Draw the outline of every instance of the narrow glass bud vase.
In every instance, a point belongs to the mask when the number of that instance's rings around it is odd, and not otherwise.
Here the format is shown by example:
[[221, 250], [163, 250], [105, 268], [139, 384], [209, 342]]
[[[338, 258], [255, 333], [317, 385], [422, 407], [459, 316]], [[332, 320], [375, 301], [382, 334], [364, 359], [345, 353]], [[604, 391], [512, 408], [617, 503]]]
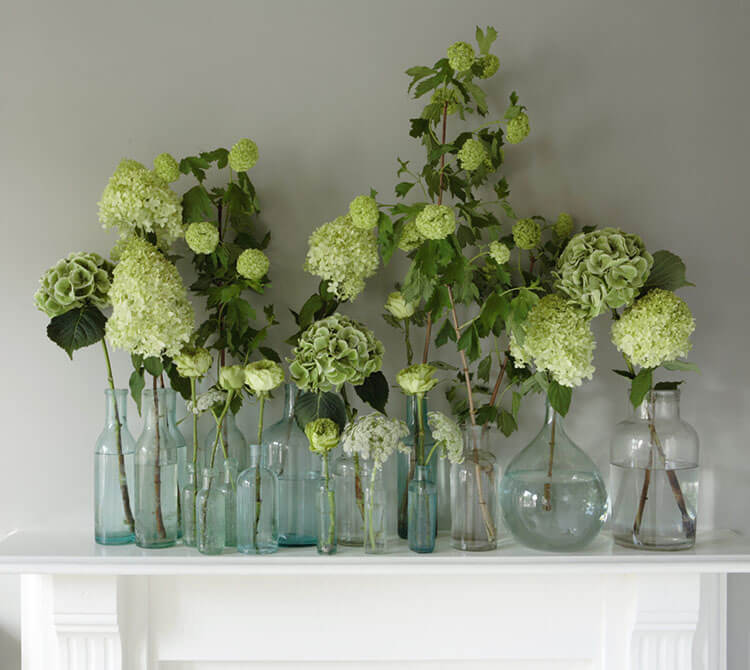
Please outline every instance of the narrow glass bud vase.
[[430, 479], [429, 467], [416, 465], [414, 476], [409, 484], [408, 491], [408, 542], [410, 550], [419, 553], [430, 553], [434, 551], [437, 525], [437, 493], [435, 484]]
[[105, 394], [105, 420], [104, 427], [96, 442], [94, 471], [95, 475], [95, 539], [97, 543], [105, 545], [127, 544], [134, 541], [134, 522], [131, 504], [131, 492], [134, 479], [134, 464], [135, 442], [127, 427], [127, 389], [106, 389]]
[[144, 416], [144, 427], [136, 445], [134, 507], [136, 544], [145, 548], [160, 548], [175, 545], [178, 533], [177, 510], [177, 448], [169, 432], [166, 419], [167, 410], [166, 395], [163, 389], [143, 390], [142, 409]]
[[365, 500], [365, 536], [364, 543], [365, 553], [372, 554], [378, 554], [387, 553], [387, 499], [382, 469], [372, 467], [366, 479]]
[[470, 426], [465, 429], [463, 462], [453, 464], [451, 470], [452, 517], [451, 544], [454, 548], [464, 551], [486, 551], [495, 549], [497, 541], [497, 526], [495, 516], [497, 507], [495, 490], [497, 485], [495, 475], [496, 460], [488, 445], [489, 431], [484, 431], [481, 426]]
[[195, 508], [198, 489], [197, 475], [195, 466], [191, 461], [186, 464], [186, 483], [182, 489], [180, 498], [181, 502], [182, 518], [182, 537], [184, 545], [193, 547], [196, 546], [196, 519]]
[[[235, 461], [238, 472], [244, 471], [249, 465], [249, 457], [248, 442], [237, 426], [235, 416], [230, 410], [224, 418], [222, 425], [222, 438], [229, 457]], [[213, 424], [204, 439], [203, 446], [200, 450], [199, 459], [201, 468], [211, 467], [211, 458], [216, 436], [216, 425], [212, 418]], [[222, 453], [221, 439], [218, 444], [218, 455]], [[219, 458], [217, 454], [215, 461]]]
[[319, 554], [335, 554], [337, 550], [336, 507], [335, 493], [329, 472], [328, 453], [323, 458], [322, 478], [320, 482], [317, 498], [317, 550]]
[[339, 543], [346, 546], [362, 546], [364, 535], [364, 519], [365, 515], [363, 471], [358, 454], [351, 455], [345, 454], [336, 459], [334, 470], [334, 487], [336, 495], [336, 516], [337, 538]]
[[237, 548], [237, 486], [238, 470], [236, 461], [231, 457], [222, 461], [223, 486], [226, 492], [225, 497], [225, 545], [229, 548]]
[[227, 516], [227, 507], [226, 500], [228, 493], [227, 487], [224, 481], [224, 465], [213, 468], [204, 468], [202, 474], [202, 486], [196, 497], [196, 513], [197, 517], [196, 532], [196, 539], [197, 547], [200, 553], [210, 555], [222, 554], [226, 546]]
[[279, 521], [278, 488], [278, 480], [276, 474], [260, 463], [260, 445], [251, 445], [250, 450], [251, 466], [240, 474], [237, 483], [237, 546], [239, 551], [246, 554], [269, 554], [278, 551], [279, 542], [278, 525]]
[[597, 536], [608, 516], [609, 505], [604, 481], [592, 460], [572, 442], [565, 432], [562, 418], [547, 402], [545, 425], [532, 442], [511, 461], [502, 479], [500, 487], [501, 504], [506, 527], [518, 542], [531, 548], [546, 551], [574, 551], [584, 548]]
[[437, 517], [437, 527], [438, 533], [443, 531], [450, 532], [452, 526], [451, 519], [451, 472], [452, 466], [448, 458], [441, 458], [437, 452], [431, 457], [436, 460]]
[[699, 442], [695, 430], [680, 418], [679, 390], [659, 390], [650, 392], [639, 407], [632, 411], [629, 419], [618, 424], [612, 439], [610, 466], [613, 505], [613, 533], [615, 541], [620, 545], [642, 549], [661, 550], [675, 550], [691, 548], [695, 545], [699, 483]]
[[187, 482], [187, 443], [182, 433], [179, 429], [176, 418], [177, 398], [177, 392], [171, 389], [165, 389], [167, 405], [167, 421], [169, 432], [175, 443], [177, 448], [178, 478], [178, 537], [182, 537], [182, 491]]

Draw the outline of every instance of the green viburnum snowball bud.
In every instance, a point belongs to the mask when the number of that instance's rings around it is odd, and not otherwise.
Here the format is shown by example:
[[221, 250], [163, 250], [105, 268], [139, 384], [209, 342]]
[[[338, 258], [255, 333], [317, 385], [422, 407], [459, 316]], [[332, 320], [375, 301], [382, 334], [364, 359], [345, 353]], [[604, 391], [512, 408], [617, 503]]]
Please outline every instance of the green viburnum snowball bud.
[[384, 307], [389, 313], [397, 319], [408, 319], [414, 314], [415, 310], [414, 305], [406, 300], [401, 292], [396, 291], [389, 294]]
[[455, 90], [451, 89], [440, 88], [434, 92], [431, 98], [431, 103], [441, 105], [441, 106], [447, 103], [446, 111], [449, 116], [459, 111], [460, 105]]
[[573, 229], [573, 219], [571, 215], [566, 213], [560, 213], [554, 225], [554, 231], [557, 236], [561, 238], [567, 238], [571, 233]]
[[155, 174], [166, 182], [171, 183], [177, 181], [180, 176], [179, 164], [170, 153], [161, 153], [154, 160], [154, 170]]
[[447, 55], [449, 64], [454, 71], [459, 72], [463, 72], [470, 69], [474, 63], [475, 57], [473, 47], [469, 44], [462, 41], [456, 42], [447, 49]]
[[417, 228], [415, 220], [409, 220], [404, 225], [398, 244], [398, 248], [407, 253], [411, 252], [422, 244], [424, 240]]
[[512, 231], [515, 244], [521, 249], [530, 250], [538, 246], [541, 240], [541, 229], [540, 225], [536, 220], [529, 218], [518, 220], [514, 225]]
[[172, 359], [180, 376], [186, 378], [199, 378], [204, 376], [208, 371], [212, 364], [212, 357], [210, 353], [207, 349], [200, 347], [186, 347]]
[[529, 134], [530, 126], [528, 116], [522, 112], [508, 122], [506, 130], [506, 139], [509, 144], [517, 144], [523, 141]]
[[611, 333], [613, 342], [619, 351], [626, 355], [632, 364], [646, 368], [654, 368], [667, 362], [686, 357], [691, 348], [690, 337], [695, 328], [693, 316], [687, 304], [672, 292], [661, 289], [653, 289], [632, 304], [612, 326]]
[[379, 211], [377, 203], [374, 198], [364, 195], [359, 195], [353, 199], [349, 206], [349, 214], [351, 219], [352, 225], [359, 229], [368, 231], [373, 229], [377, 224], [379, 216]]
[[250, 169], [257, 163], [258, 157], [258, 148], [255, 142], [247, 138], [243, 138], [236, 143], [231, 149], [228, 156], [228, 161], [231, 168], [237, 172], [244, 172]]
[[245, 382], [245, 368], [241, 365], [232, 365], [221, 368], [219, 376], [219, 384], [224, 390], [231, 391], [236, 391], [241, 389]]
[[340, 436], [340, 431], [339, 427], [335, 422], [328, 418], [320, 418], [312, 421], [305, 426], [305, 434], [308, 439], [311, 451], [322, 456], [326, 454], [338, 445]]
[[490, 243], [489, 250], [489, 254], [493, 261], [494, 261], [499, 265], [505, 264], [510, 258], [510, 250], [506, 245], [498, 241], [494, 241]]
[[397, 375], [397, 381], [406, 395], [423, 395], [436, 386], [440, 381], [434, 377], [437, 370], [434, 366], [427, 364], [415, 364], [401, 370]]
[[489, 54], [482, 56], [478, 59], [478, 63], [481, 70], [480, 78], [486, 79], [491, 77], [498, 71], [500, 63], [499, 58], [493, 54]]
[[237, 260], [236, 266], [238, 274], [247, 279], [254, 281], [258, 281], [262, 279], [268, 271], [270, 266], [270, 262], [266, 255], [259, 249], [247, 249], [241, 253]]
[[443, 239], [454, 232], [456, 226], [455, 215], [452, 209], [447, 205], [428, 204], [424, 208], [416, 217], [416, 229], [423, 238], [436, 240]]
[[185, 233], [185, 239], [190, 249], [197, 254], [210, 254], [214, 252], [219, 242], [219, 234], [217, 226], [211, 222], [194, 222], [189, 225]]
[[473, 138], [467, 140], [459, 150], [457, 155], [463, 170], [469, 171], [473, 171], [479, 168], [482, 164], [491, 165], [487, 151], [482, 142]]
[[277, 363], [273, 361], [264, 359], [259, 361], [253, 362], [245, 366], [245, 383], [255, 395], [265, 394], [277, 388], [284, 380], [284, 372], [281, 366]]

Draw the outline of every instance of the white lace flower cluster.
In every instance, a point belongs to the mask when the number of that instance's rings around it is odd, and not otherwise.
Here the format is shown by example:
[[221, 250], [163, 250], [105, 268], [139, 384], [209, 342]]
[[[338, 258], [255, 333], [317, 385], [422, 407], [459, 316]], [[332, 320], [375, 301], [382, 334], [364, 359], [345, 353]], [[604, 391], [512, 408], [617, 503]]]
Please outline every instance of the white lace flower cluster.
[[206, 411], [215, 406], [219, 405], [223, 406], [226, 401], [226, 392], [216, 389], [212, 389], [198, 396], [195, 403], [189, 400], [186, 402], [187, 412], [198, 415]]
[[428, 412], [428, 424], [436, 443], [440, 446], [440, 458], [448, 458], [451, 463], [462, 463], [464, 459], [463, 448], [463, 441], [461, 431], [457, 424], [451, 418], [440, 412], [436, 411]]
[[346, 426], [343, 433], [342, 443], [344, 451], [348, 454], [358, 454], [364, 460], [371, 461], [375, 469], [380, 469], [394, 451], [409, 452], [402, 439], [410, 433], [404, 421], [386, 418], [383, 414], [375, 412], [360, 418]]

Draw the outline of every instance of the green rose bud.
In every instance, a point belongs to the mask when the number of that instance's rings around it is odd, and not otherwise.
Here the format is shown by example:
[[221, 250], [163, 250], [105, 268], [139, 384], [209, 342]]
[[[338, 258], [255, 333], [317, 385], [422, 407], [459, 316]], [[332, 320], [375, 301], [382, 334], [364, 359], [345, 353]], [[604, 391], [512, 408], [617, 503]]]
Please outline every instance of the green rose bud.
[[349, 208], [349, 214], [351, 218], [351, 222], [354, 227], [367, 231], [372, 230], [377, 224], [379, 217], [379, 211], [377, 203], [372, 197], [364, 195], [359, 195], [351, 201]]
[[243, 366], [239, 365], [231, 365], [222, 368], [219, 375], [219, 385], [224, 389], [228, 391], [236, 391], [241, 389], [245, 382], [245, 370]]
[[499, 265], [505, 264], [510, 258], [510, 251], [506, 245], [498, 241], [494, 241], [490, 243], [489, 252], [490, 257]]
[[173, 358], [174, 363], [180, 376], [186, 378], [198, 378], [203, 377], [210, 368], [212, 364], [212, 357], [210, 353], [207, 349], [199, 347], [195, 348], [189, 347], [185, 347], [182, 352]]
[[517, 144], [523, 141], [529, 134], [530, 126], [528, 116], [522, 112], [508, 122], [506, 132], [506, 139], [509, 144]]
[[391, 315], [398, 319], [408, 319], [414, 314], [415, 310], [414, 305], [407, 301], [401, 292], [396, 291], [391, 293], [390, 292], [384, 307]]
[[241, 253], [237, 260], [236, 266], [238, 274], [243, 277], [252, 281], [258, 281], [262, 279], [268, 271], [270, 264], [269, 260], [265, 254], [260, 250], [256, 249], [247, 249]]
[[512, 233], [516, 246], [525, 250], [531, 250], [538, 246], [541, 240], [541, 228], [539, 224], [535, 219], [527, 218], [518, 221], [513, 227]]
[[305, 428], [305, 433], [310, 444], [310, 450], [315, 453], [320, 455], [324, 455], [338, 445], [340, 434], [339, 426], [329, 418], [319, 418], [308, 423]]
[[260, 360], [249, 364], [245, 366], [245, 382], [254, 394], [258, 395], [267, 393], [278, 387], [284, 380], [284, 371], [278, 363], [268, 360]]
[[214, 252], [219, 242], [219, 234], [217, 226], [210, 222], [194, 222], [189, 225], [185, 233], [185, 239], [190, 249], [197, 254], [210, 254]]
[[560, 213], [554, 225], [554, 231], [557, 236], [561, 238], [567, 238], [571, 233], [573, 229], [573, 219], [571, 215], [566, 213]]
[[177, 181], [181, 175], [177, 161], [168, 153], [163, 153], [154, 158], [154, 173], [166, 182], [171, 183]]
[[428, 364], [416, 364], [401, 370], [397, 376], [397, 381], [406, 395], [423, 395], [436, 386], [440, 381], [434, 377], [437, 368]]
[[423, 209], [416, 217], [416, 229], [423, 238], [436, 240], [443, 239], [454, 232], [456, 226], [455, 215], [452, 208], [445, 205], [427, 204]]
[[459, 41], [447, 48], [447, 55], [451, 68], [457, 72], [463, 72], [470, 69], [474, 63], [475, 57], [474, 51], [471, 45], [463, 41]]
[[255, 142], [249, 139], [245, 138], [238, 141], [232, 148], [229, 153], [228, 160], [231, 169], [237, 172], [244, 172], [250, 169], [257, 163], [258, 157], [258, 148]]

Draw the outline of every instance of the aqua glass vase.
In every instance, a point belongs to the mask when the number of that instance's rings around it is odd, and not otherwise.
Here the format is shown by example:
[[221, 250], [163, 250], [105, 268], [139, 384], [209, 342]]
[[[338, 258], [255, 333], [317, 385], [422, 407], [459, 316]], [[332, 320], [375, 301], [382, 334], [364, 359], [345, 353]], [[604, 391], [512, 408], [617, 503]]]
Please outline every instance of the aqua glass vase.
[[180, 498], [182, 514], [182, 538], [184, 545], [193, 547], [196, 546], [196, 516], [195, 511], [196, 497], [198, 490], [198, 485], [196, 469], [195, 465], [191, 461], [186, 464], [186, 483], [182, 489]]
[[365, 478], [366, 485], [364, 498], [365, 520], [364, 531], [365, 535], [364, 542], [365, 553], [372, 554], [381, 554], [387, 552], [387, 498], [382, 468], [376, 468], [371, 466]]
[[96, 441], [94, 471], [95, 483], [94, 487], [95, 539], [97, 543], [105, 545], [127, 544], [134, 541], [134, 522], [131, 504], [131, 493], [134, 480], [134, 465], [135, 443], [127, 425], [127, 391], [123, 389], [106, 389], [105, 394], [105, 421], [103, 429]]
[[362, 546], [364, 535], [364, 521], [365, 513], [363, 475], [363, 469], [358, 454], [351, 455], [344, 454], [335, 461], [333, 480], [336, 497], [336, 518], [337, 538], [339, 543], [345, 546]]
[[202, 485], [196, 497], [196, 545], [200, 553], [210, 555], [222, 554], [227, 545], [227, 498], [229, 491], [224, 479], [224, 469], [223, 465], [213, 468], [204, 468], [202, 472]]
[[321, 469], [321, 458], [309, 450], [308, 441], [295, 418], [295, 404], [300, 393], [294, 384], [289, 383], [285, 384], [285, 397], [284, 414], [281, 420], [264, 431], [264, 443], [263, 462], [266, 467], [275, 472], [278, 478], [279, 506], [279, 544], [285, 546], [308, 546], [315, 545], [317, 540], [317, 524], [316, 511], [318, 490], [320, 485]]
[[237, 483], [237, 545], [239, 552], [247, 554], [269, 554], [277, 551], [279, 544], [278, 525], [279, 521], [278, 479], [275, 473], [261, 463], [261, 449], [259, 445], [251, 445], [250, 450], [251, 466], [240, 474]]
[[609, 504], [604, 482], [594, 463], [566, 434], [562, 418], [550, 405], [548, 400], [544, 425], [533, 441], [511, 461], [501, 481], [500, 490], [501, 504], [506, 527], [518, 542], [533, 549], [556, 552], [577, 551], [589, 544], [599, 533], [608, 516]]
[[[248, 443], [243, 434], [237, 426], [235, 415], [229, 410], [222, 423], [221, 436], [229, 458], [233, 459], [236, 464], [238, 472], [244, 471], [249, 465], [249, 456]], [[203, 444], [199, 454], [199, 462], [202, 468], [215, 466], [223, 456], [221, 441], [216, 442], [216, 425], [212, 418], [213, 424], [204, 438]], [[210, 462], [215, 450], [214, 464]], [[215, 444], [217, 445], [214, 451]]]
[[176, 418], [177, 394], [175, 390], [171, 389], [165, 389], [167, 404], [167, 422], [169, 431], [177, 447], [178, 473], [178, 522], [179, 526], [178, 537], [182, 537], [182, 489], [187, 483], [187, 443], [182, 433], [179, 429]]
[[408, 491], [408, 542], [410, 550], [419, 553], [430, 553], [434, 551], [437, 527], [437, 491], [434, 482], [430, 480], [430, 472], [428, 467], [417, 465], [414, 476], [409, 484]]
[[177, 494], [177, 448], [169, 432], [166, 419], [167, 411], [165, 389], [143, 390], [142, 401], [142, 410], [144, 414], [143, 430], [136, 445], [134, 507], [136, 544], [145, 548], [160, 548], [175, 545], [178, 533]]

